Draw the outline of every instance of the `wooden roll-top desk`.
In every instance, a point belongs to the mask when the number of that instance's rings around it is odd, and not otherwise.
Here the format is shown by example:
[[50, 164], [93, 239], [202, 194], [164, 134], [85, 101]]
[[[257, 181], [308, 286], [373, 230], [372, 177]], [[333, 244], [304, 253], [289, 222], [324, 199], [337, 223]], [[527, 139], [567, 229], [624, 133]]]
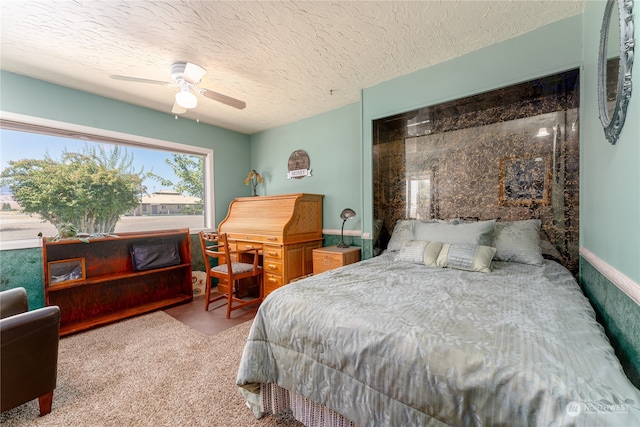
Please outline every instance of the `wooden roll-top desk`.
[[273, 196], [259, 196], [236, 198], [230, 204], [228, 214], [218, 227], [219, 233], [227, 233], [231, 250], [258, 248], [262, 250], [264, 275], [265, 295], [299, 277], [313, 273], [313, 249], [322, 247], [323, 238], [322, 227], [323, 195], [299, 193]]

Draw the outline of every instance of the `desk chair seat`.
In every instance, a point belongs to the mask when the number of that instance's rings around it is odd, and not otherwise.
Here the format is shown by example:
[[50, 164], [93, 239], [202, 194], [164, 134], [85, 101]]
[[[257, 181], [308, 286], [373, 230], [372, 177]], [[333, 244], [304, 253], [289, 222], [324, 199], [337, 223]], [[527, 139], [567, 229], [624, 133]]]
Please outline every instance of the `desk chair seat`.
[[[223, 299], [227, 299], [227, 308], [226, 319], [230, 318], [231, 311], [251, 305], [261, 303], [264, 297], [263, 274], [262, 268], [259, 264], [259, 249], [249, 249], [240, 251], [230, 250], [226, 234], [200, 231], [199, 235], [203, 254], [205, 258], [205, 264], [207, 275], [205, 298], [205, 310], [208, 311], [211, 303]], [[251, 299], [243, 299], [238, 296], [239, 285], [237, 281], [253, 277], [258, 279], [259, 297]], [[211, 293], [214, 278], [225, 284], [227, 291], [220, 295], [212, 298]], [[214, 260], [218, 262], [212, 266]]]

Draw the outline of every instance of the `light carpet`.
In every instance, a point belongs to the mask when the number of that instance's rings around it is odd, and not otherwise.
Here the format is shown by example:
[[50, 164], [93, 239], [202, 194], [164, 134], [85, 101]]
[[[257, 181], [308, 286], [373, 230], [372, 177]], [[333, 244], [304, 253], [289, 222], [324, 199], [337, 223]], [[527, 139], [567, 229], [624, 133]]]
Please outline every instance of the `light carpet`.
[[39, 418], [37, 399], [1, 414], [0, 423], [4, 426], [90, 426], [94, 427], [111, 426], [262, 426], [301, 426], [289, 413], [256, 420], [247, 407], [235, 384], [237, 369], [251, 324], [250, 320], [213, 336], [206, 336], [190, 328], [162, 311], [158, 311], [64, 338], [60, 340], [57, 387], [54, 393], [52, 413]]

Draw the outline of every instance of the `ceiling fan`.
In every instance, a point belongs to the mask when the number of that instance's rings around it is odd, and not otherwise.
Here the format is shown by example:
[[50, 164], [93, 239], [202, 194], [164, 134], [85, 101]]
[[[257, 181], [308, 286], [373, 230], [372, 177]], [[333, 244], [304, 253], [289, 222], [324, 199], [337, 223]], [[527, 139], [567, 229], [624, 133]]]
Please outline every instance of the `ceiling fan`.
[[172, 87], [179, 87], [180, 91], [176, 93], [175, 100], [172, 110], [172, 114], [183, 114], [188, 110], [197, 106], [197, 98], [194, 91], [206, 97], [238, 109], [243, 109], [247, 106], [245, 102], [219, 93], [205, 88], [197, 88], [198, 84], [206, 72], [206, 70], [198, 65], [187, 62], [179, 62], [173, 64], [171, 68], [171, 75], [173, 82], [162, 81], [118, 75], [109, 76], [114, 79], [142, 83], [157, 84]]

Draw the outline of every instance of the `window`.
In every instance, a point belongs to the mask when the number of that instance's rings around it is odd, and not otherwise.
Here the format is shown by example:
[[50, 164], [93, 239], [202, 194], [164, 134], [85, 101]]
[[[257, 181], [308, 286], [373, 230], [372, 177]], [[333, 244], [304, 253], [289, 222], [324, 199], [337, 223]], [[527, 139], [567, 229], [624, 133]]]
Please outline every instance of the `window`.
[[[132, 174], [137, 174], [142, 181], [141, 190], [135, 194], [138, 204], [121, 214], [113, 232], [143, 231], [173, 228], [190, 228], [193, 232], [205, 228], [211, 228], [215, 217], [213, 209], [213, 150], [165, 141], [12, 114], [4, 113], [0, 123], [0, 137], [2, 142], [0, 154], [1, 169], [4, 173], [11, 160], [31, 159], [42, 160], [46, 156], [59, 163], [64, 153], [81, 153], [93, 149], [95, 153], [103, 153], [105, 159], [126, 158]], [[39, 214], [20, 213], [22, 208], [7, 184], [0, 187], [0, 239], [3, 249], [39, 246], [38, 232], [45, 236], [55, 236], [58, 232], [52, 222], [44, 222]], [[200, 184], [202, 190], [182, 190], [183, 186], [178, 185], [183, 179], [171, 165], [176, 165], [176, 158], [186, 159], [201, 169]], [[69, 178], [69, 184], [74, 185], [74, 178]], [[118, 150], [114, 158], [114, 150], [117, 146]]]

